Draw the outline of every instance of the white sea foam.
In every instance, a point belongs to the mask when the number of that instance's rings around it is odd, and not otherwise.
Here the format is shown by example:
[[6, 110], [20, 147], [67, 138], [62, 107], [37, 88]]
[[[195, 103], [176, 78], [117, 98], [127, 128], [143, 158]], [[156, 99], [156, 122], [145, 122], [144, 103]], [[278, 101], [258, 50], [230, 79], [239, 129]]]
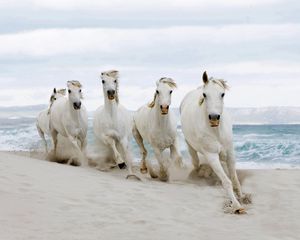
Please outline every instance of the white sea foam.
[[[237, 163], [239, 168], [298, 168], [300, 165], [300, 125], [266, 125], [252, 126], [239, 125], [234, 127], [234, 141]], [[35, 126], [35, 118], [29, 118], [9, 117], [11, 118], [0, 119], [0, 150], [22, 150], [26, 151], [31, 150], [42, 149], [42, 143]], [[188, 153], [182, 131], [179, 125], [178, 131], [180, 150], [187, 164], [191, 163], [190, 157]], [[136, 161], [139, 161], [140, 157], [139, 149], [133, 139], [131, 146], [133, 151], [133, 155]], [[92, 120], [90, 116], [89, 120], [88, 141], [89, 145], [93, 145]], [[146, 145], [149, 151], [149, 158], [154, 158], [152, 150], [150, 146]], [[50, 144], [50, 139], [48, 138]]]

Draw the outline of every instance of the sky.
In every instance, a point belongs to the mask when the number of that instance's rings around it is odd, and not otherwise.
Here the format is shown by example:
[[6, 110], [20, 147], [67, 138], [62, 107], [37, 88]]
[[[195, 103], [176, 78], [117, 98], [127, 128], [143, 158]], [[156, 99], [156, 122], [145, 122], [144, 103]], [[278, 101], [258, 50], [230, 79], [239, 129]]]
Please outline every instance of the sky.
[[300, 106], [300, 2], [284, 0], [254, 0], [250, 1], [222, 0], [205, 1], [201, 0], [153, 0], [149, 1], [133, 0], [76, 0], [14, 0], [6, 1], [0, 0], [0, 106], [18, 106], [40, 104], [47, 104], [53, 87], [64, 88], [68, 80], [78, 80], [83, 84], [84, 104], [91, 111], [103, 104], [103, 95], [100, 77], [102, 71], [116, 69], [120, 71], [120, 102], [129, 109], [134, 110], [152, 99], [155, 89], [155, 82], [162, 77], [172, 77], [177, 83], [179, 88], [173, 92], [172, 107], [178, 107], [186, 93], [202, 84], [202, 71], [207, 71], [208, 75], [226, 80], [231, 87], [225, 98], [226, 107], [235, 107]]

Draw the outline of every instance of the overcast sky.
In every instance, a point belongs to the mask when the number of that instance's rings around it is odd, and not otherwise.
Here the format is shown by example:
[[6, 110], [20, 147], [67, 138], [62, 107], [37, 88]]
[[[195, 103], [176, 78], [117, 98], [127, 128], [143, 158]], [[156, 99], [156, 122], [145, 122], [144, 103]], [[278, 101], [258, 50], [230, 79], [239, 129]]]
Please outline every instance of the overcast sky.
[[178, 106], [186, 93], [201, 84], [202, 71], [207, 70], [209, 76], [226, 79], [231, 87], [226, 97], [226, 105], [232, 107], [295, 106], [300, 106], [300, 2], [283, 0], [254, 0], [250, 1], [222, 0], [205, 1], [199, 0], [153, 0], [149, 1], [133, 0], [26, 0], [20, 1], [16, 0], [4, 1], [0, 0], [0, 81], [1, 85], [0, 106], [47, 104], [52, 87], [65, 87], [67, 80], [75, 79], [81, 81], [84, 86], [85, 104], [89, 110], [93, 110], [103, 102], [102, 86], [99, 77], [101, 71], [116, 69], [120, 71], [120, 102], [132, 110], [151, 100], [155, 89], [155, 82], [161, 77], [171, 77], [179, 84], [173, 96], [173, 107]]

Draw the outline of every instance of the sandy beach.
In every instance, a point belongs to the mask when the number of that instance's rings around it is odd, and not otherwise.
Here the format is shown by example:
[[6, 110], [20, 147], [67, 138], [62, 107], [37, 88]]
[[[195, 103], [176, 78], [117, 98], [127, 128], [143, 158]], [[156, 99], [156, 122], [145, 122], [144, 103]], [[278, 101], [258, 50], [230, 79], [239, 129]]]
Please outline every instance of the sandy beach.
[[0, 238], [5, 240], [32, 239], [85, 239], [196, 239], [299, 239], [300, 233], [300, 170], [238, 170], [244, 192], [252, 194], [253, 203], [245, 206], [247, 213], [243, 215], [225, 214], [223, 210], [223, 205], [226, 200], [224, 191], [220, 185], [215, 185], [200, 179], [188, 178], [188, 171], [177, 172], [168, 183], [152, 180], [143, 174], [141, 182], [125, 179], [126, 171], [116, 169], [109, 172], [103, 172], [87, 167], [74, 167], [32, 158], [29, 154], [20, 154], [0, 152]]

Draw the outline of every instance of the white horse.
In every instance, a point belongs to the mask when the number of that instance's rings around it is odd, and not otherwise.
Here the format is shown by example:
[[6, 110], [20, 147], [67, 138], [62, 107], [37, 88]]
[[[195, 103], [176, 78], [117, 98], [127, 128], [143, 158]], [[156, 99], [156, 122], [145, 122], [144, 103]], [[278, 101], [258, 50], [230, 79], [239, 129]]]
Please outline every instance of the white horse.
[[176, 130], [177, 126], [174, 114], [169, 108], [171, 104], [171, 98], [173, 90], [176, 86], [176, 83], [170, 78], [161, 78], [156, 84], [157, 86], [153, 100], [150, 104], [142, 106], [134, 115], [134, 121], [133, 134], [142, 154], [142, 160], [140, 169], [142, 173], [146, 173], [148, 167], [151, 178], [157, 178], [158, 176], [153, 170], [147, 158], [147, 151], [144, 145], [143, 141], [149, 142], [159, 163], [160, 169], [159, 178], [163, 181], [168, 181], [168, 174], [167, 167], [162, 154], [165, 149], [170, 148], [170, 156], [173, 162], [178, 166], [182, 166], [182, 159], [178, 149], [178, 143]]
[[132, 125], [132, 117], [129, 111], [119, 103], [118, 86], [119, 88], [118, 71], [114, 70], [109, 70], [111, 71], [102, 72], [101, 75], [104, 97], [104, 106], [101, 106], [96, 110], [94, 118], [93, 127], [94, 134], [96, 138], [96, 145], [97, 149], [101, 155], [96, 161], [96, 163], [99, 167], [103, 161], [110, 161], [118, 165], [120, 169], [127, 167], [130, 174], [126, 177], [135, 176], [132, 169], [131, 154], [129, 148], [129, 140], [131, 135]]
[[[236, 197], [233, 190], [235, 191], [239, 199], [243, 198], [240, 184], [237, 175], [235, 165], [235, 161], [232, 132], [232, 124], [229, 116], [226, 110], [224, 108], [223, 110], [225, 91], [228, 87], [225, 81], [212, 78], [209, 79], [205, 71], [203, 77], [204, 85], [201, 87], [188, 93], [183, 100], [180, 107], [182, 127], [183, 132], [192, 160], [193, 165], [196, 171], [199, 171], [200, 165], [199, 156], [204, 158], [211, 167], [215, 173], [220, 179], [225, 190], [231, 201], [231, 207], [234, 213], [244, 213], [245, 211]], [[220, 159], [226, 161], [229, 173], [229, 178], [226, 174], [220, 162]]]
[[68, 163], [71, 163], [75, 165], [81, 165], [81, 162], [85, 160], [85, 153], [87, 142], [86, 136], [87, 136], [88, 121], [87, 112], [85, 108], [81, 103], [82, 95], [82, 86], [79, 81], [72, 80], [67, 82], [68, 92], [68, 98], [60, 98], [55, 101], [52, 106], [50, 113], [50, 130], [54, 145], [54, 155], [56, 155], [57, 141], [57, 135], [59, 134], [67, 138], [72, 144], [76, 150], [77, 154], [73, 157], [69, 159]]
[[55, 87], [52, 94], [51, 94], [49, 107], [39, 113], [37, 118], [36, 125], [39, 135], [42, 139], [45, 149], [46, 153], [48, 153], [48, 148], [47, 143], [45, 138], [45, 134], [49, 136], [50, 136], [50, 115], [51, 107], [54, 101], [59, 98], [63, 97], [66, 93], [66, 89], [62, 89], [56, 90], [56, 88]]

